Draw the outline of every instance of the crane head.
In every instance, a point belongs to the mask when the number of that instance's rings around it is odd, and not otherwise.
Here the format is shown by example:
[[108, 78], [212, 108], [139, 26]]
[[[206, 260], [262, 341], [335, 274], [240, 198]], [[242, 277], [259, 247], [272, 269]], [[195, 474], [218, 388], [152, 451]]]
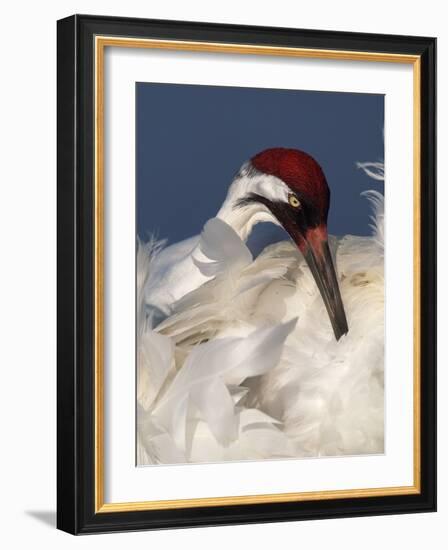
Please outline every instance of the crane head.
[[247, 187], [248, 193], [239, 200], [237, 206], [242, 207], [257, 203], [263, 205], [283, 228], [287, 231], [291, 238], [303, 254], [321, 294], [331, 322], [336, 340], [348, 332], [348, 327], [335, 269], [328, 244], [327, 221], [330, 199], [330, 191], [323, 170], [315, 159], [305, 152], [295, 149], [273, 148], [260, 152], [251, 159], [246, 177], [253, 179], [254, 184]]

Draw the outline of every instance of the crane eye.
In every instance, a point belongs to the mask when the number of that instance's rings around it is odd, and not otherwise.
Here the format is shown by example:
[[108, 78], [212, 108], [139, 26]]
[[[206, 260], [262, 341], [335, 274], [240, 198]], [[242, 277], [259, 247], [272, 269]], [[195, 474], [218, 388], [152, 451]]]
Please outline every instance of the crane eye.
[[301, 204], [299, 200], [294, 194], [290, 194], [288, 198], [288, 201], [290, 205], [294, 208], [296, 208], [300, 207], [300, 203]]

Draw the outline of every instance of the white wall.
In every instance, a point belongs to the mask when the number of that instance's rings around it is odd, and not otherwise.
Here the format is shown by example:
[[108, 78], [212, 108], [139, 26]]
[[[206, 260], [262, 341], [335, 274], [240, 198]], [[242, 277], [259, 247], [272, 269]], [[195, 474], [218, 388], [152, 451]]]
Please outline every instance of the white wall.
[[[373, 32], [439, 36], [439, 151], [446, 151], [448, 146], [446, 121], [448, 89], [448, 40], [442, 0], [394, 2], [382, 0], [368, 3], [350, 0], [301, 2], [297, 0], [253, 1], [168, 0], [157, 2], [98, 0], [47, 3], [16, 0], [2, 7], [0, 39], [1, 43], [0, 120], [1, 143], [0, 262], [0, 373], [1, 464], [0, 471], [0, 538], [5, 548], [23, 548], [37, 543], [39, 547], [117, 548], [125, 544], [188, 548], [224, 548], [253, 545], [268, 549], [283, 543], [294, 548], [394, 548], [446, 547], [448, 512], [446, 465], [448, 461], [447, 431], [448, 401], [443, 394], [448, 383], [446, 334], [447, 322], [443, 307], [448, 305], [446, 289], [440, 286], [440, 330], [439, 377], [440, 397], [439, 464], [439, 513], [433, 514], [308, 522], [85, 537], [76, 539], [54, 529], [55, 489], [55, 125], [56, 99], [55, 68], [56, 19], [75, 13], [89, 13], [144, 17]], [[448, 200], [446, 163], [441, 155], [439, 172], [440, 236], [439, 281], [448, 280], [447, 259], [443, 238], [448, 232], [448, 220], [443, 207]]]

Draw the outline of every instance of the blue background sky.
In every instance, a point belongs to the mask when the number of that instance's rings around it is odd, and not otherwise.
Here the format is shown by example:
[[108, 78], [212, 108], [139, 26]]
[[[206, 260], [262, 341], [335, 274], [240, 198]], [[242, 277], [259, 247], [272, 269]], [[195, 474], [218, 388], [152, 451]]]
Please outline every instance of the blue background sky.
[[[289, 147], [301, 149], [312, 155], [322, 166], [332, 193], [329, 218], [329, 232], [338, 235], [350, 234], [369, 235], [369, 204], [359, 193], [367, 189], [376, 189], [383, 192], [383, 186], [365, 175], [356, 165], [356, 161], [383, 161], [384, 96], [380, 95], [167, 84], [136, 83], [137, 149], [136, 167], [137, 181], [137, 233], [145, 242], [152, 233], [173, 243], [199, 233], [207, 220], [215, 215], [225, 198], [228, 187], [241, 164], [258, 152], [270, 147]], [[268, 230], [280, 236], [281, 231], [271, 226]]]

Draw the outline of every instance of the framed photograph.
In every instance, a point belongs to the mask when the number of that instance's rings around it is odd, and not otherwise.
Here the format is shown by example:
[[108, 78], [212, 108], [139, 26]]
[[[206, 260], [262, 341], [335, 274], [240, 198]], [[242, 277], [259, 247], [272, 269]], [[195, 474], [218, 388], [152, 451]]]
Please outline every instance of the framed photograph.
[[436, 508], [435, 424], [436, 252], [435, 217], [435, 38], [428, 38], [75, 15], [58, 23], [58, 527], [72, 534], [432, 511]]

